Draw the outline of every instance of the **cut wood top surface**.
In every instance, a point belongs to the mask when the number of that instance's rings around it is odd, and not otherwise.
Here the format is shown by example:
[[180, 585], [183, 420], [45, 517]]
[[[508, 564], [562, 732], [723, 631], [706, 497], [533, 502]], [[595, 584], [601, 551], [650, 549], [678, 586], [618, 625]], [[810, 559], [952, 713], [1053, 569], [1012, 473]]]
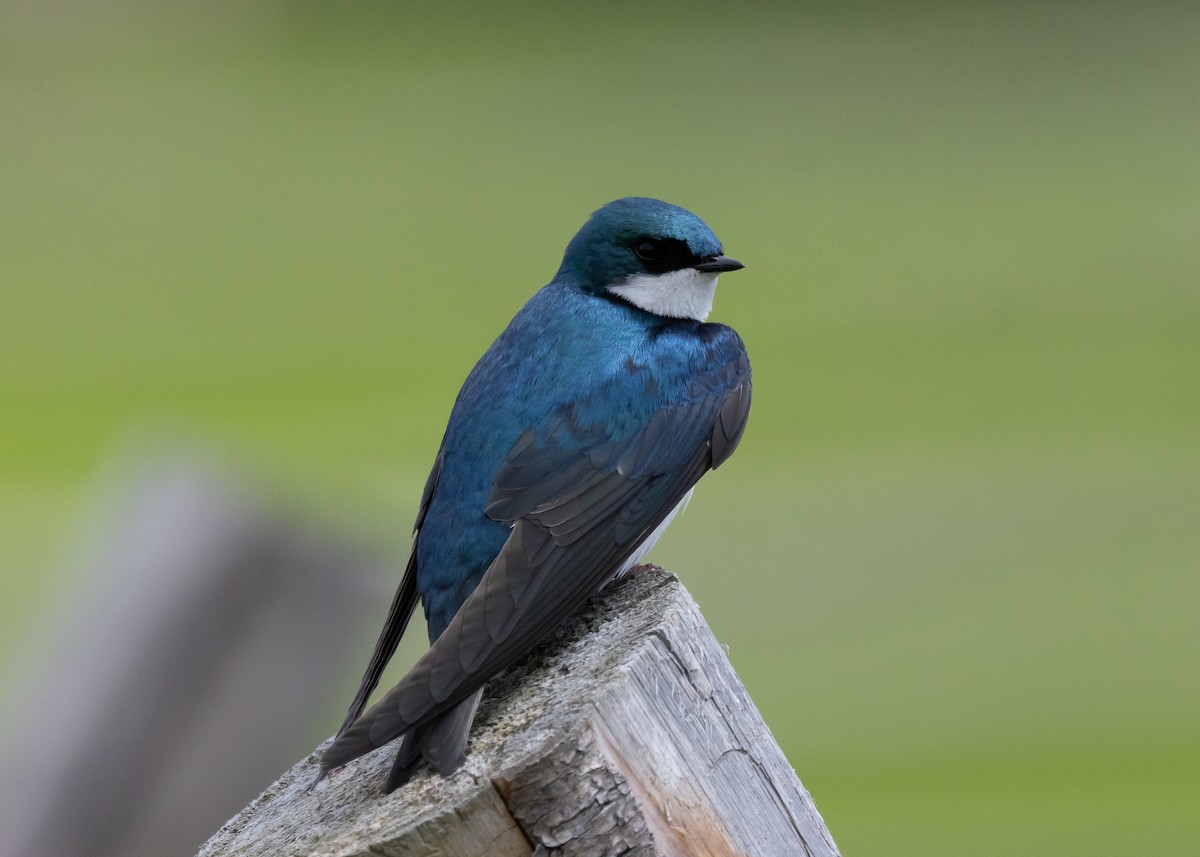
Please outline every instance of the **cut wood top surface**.
[[653, 568], [613, 585], [517, 665], [489, 684], [473, 730], [466, 763], [449, 778], [425, 771], [392, 795], [382, 794], [395, 743], [344, 766], [310, 791], [321, 747], [295, 766], [206, 843], [199, 857], [266, 855], [435, 855], [517, 857], [533, 854], [594, 855], [837, 855], [837, 851], [809, 797], [775, 743], [688, 593], [673, 575]]

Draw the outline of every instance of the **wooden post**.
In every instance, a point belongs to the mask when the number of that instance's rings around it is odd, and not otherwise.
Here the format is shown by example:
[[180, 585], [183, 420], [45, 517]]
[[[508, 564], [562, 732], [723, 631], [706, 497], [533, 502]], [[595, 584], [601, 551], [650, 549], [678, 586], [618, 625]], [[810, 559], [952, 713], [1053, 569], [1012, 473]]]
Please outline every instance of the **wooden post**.
[[299, 763], [216, 834], [201, 850], [200, 857], [409, 855], [471, 857], [528, 857], [532, 855], [618, 855], [828, 857], [839, 854], [810, 798], [779, 749], [693, 601], [675, 576], [654, 568], [612, 586], [521, 663], [490, 684], [473, 731], [466, 763], [450, 778], [425, 771], [391, 796], [381, 793], [396, 743], [351, 763], [309, 791], [321, 748]]
[[337, 678], [359, 667], [357, 650], [390, 594], [384, 584], [399, 574], [345, 538], [277, 510], [207, 456], [165, 450], [136, 465], [118, 460], [116, 485], [101, 494], [92, 516], [104, 518], [103, 538], [80, 557], [71, 599], [40, 628], [51, 644], [26, 643], [26, 675], [6, 720], [0, 779], [0, 856], [51, 854], [61, 857], [177, 857], [192, 854], [220, 823], [262, 789], [311, 739], [315, 713], [330, 704]]

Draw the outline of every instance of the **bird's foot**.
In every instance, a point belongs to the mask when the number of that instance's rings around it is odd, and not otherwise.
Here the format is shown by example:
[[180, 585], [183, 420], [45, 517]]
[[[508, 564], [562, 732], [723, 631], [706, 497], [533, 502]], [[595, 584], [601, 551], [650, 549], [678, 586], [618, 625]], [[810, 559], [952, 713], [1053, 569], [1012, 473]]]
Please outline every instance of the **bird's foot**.
[[653, 563], [644, 563], [633, 566], [626, 572], [625, 576], [631, 578], [652, 571], [661, 570], [661, 568]]

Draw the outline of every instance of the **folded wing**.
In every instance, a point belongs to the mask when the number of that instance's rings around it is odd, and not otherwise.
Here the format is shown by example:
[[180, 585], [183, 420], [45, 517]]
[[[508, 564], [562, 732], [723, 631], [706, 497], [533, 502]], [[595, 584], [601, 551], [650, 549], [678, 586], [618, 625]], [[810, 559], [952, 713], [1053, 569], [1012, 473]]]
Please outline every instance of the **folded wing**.
[[335, 768], [435, 719], [527, 652], [540, 638], [597, 592], [705, 473], [728, 458], [741, 438], [750, 406], [750, 368], [738, 341], [738, 354], [707, 371], [692, 375], [681, 401], [663, 407], [621, 430], [595, 416], [616, 411], [605, 406], [603, 389], [583, 404], [562, 406], [541, 429], [524, 431], [496, 473], [486, 509], [489, 518], [513, 523], [511, 534], [477, 587], [430, 649], [395, 687], [340, 734], [322, 757], [322, 770]]

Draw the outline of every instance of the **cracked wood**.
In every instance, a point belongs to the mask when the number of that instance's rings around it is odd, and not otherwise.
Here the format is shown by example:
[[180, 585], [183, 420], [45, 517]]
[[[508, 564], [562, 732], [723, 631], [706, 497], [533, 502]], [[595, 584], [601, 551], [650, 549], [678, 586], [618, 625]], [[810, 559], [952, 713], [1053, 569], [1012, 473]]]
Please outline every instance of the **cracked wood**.
[[475, 724], [465, 765], [450, 778], [422, 772], [403, 789], [385, 797], [381, 791], [395, 747], [389, 746], [347, 765], [309, 792], [306, 787], [315, 774], [317, 752], [297, 764], [255, 802], [223, 827], [201, 850], [200, 857], [276, 855], [517, 857], [556, 855], [567, 857], [741, 857], [835, 857], [837, 850], [812, 801], [774, 741], [692, 599], [673, 575], [652, 569], [613, 585], [521, 663], [491, 683]]

